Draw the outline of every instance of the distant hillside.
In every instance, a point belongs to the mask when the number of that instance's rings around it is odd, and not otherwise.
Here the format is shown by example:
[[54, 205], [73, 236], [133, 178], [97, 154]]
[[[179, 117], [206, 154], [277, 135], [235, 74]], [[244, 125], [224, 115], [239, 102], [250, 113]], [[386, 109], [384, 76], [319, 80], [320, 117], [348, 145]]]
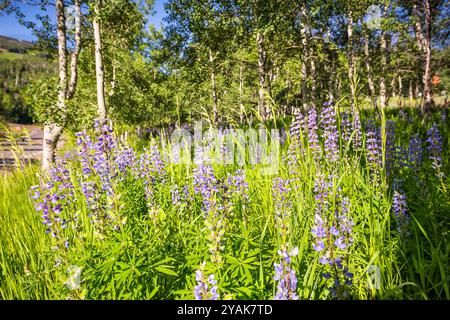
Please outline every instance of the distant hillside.
[[0, 35], [0, 51], [7, 51], [17, 53], [25, 53], [29, 50], [33, 48], [33, 43], [28, 41], [20, 40]]
[[31, 111], [24, 101], [22, 89], [34, 80], [45, 75], [50, 75], [56, 73], [56, 65], [46, 58], [44, 53], [34, 50], [33, 43], [4, 36], [0, 36], [0, 121], [3, 120], [20, 123], [30, 123], [32, 119]]

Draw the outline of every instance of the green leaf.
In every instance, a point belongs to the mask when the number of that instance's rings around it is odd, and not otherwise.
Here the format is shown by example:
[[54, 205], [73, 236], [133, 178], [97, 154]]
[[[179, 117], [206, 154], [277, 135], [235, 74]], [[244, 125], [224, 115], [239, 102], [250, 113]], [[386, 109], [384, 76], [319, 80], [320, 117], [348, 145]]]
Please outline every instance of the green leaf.
[[170, 266], [159, 266], [155, 268], [158, 271], [164, 274], [172, 276], [178, 276], [178, 274], [169, 268], [174, 268]]

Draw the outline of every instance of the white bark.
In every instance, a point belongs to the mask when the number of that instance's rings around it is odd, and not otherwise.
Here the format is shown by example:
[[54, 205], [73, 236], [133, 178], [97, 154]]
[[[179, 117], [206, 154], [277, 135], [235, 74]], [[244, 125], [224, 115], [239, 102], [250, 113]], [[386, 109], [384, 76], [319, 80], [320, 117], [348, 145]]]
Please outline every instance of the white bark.
[[243, 92], [244, 88], [243, 69], [243, 64], [241, 61], [240, 65], [239, 78], [239, 97], [240, 115], [240, 121], [242, 124], [244, 120], [245, 108], [243, 102]]
[[97, 91], [98, 115], [99, 119], [104, 120], [107, 115], [104, 90], [104, 72], [102, 54], [101, 31], [100, 13], [102, 4], [102, 0], [97, 0], [95, 6], [95, 15], [93, 23], [94, 34], [95, 54], [96, 73]]
[[413, 101], [414, 97], [413, 90], [412, 80], [410, 80], [409, 83], [409, 95], [410, 105], [412, 108], [413, 104]]
[[372, 100], [375, 96], [375, 89], [373, 77], [369, 47], [369, 39], [368, 35], [367, 30], [364, 29], [364, 47], [365, 61], [367, 76], [369, 91]]
[[81, 0], [74, 0], [75, 14], [74, 37], [75, 42], [74, 49], [71, 56], [70, 73], [70, 79], [67, 92], [66, 99], [71, 99], [75, 92], [77, 82], [78, 70], [77, 71], [78, 58], [81, 48], [80, 42], [81, 42]]
[[306, 21], [306, 9], [303, 3], [300, 9], [301, 24], [300, 31], [300, 36], [302, 47], [303, 56], [301, 63], [301, 93], [303, 110], [307, 110], [307, 86], [306, 88], [307, 82], [307, 57], [308, 53], [307, 46]]
[[212, 106], [213, 116], [213, 120], [214, 124], [217, 124], [218, 118], [218, 103], [217, 92], [215, 75], [214, 66], [214, 57], [211, 49], [209, 49], [209, 55], [210, 69], [210, 73], [212, 92], [212, 100], [213, 104]]
[[263, 120], [267, 120], [266, 105], [265, 101], [266, 81], [266, 52], [264, 46], [264, 38], [263, 34], [259, 31], [256, 38], [257, 43], [258, 59], [258, 63], [259, 85], [259, 94], [258, 107], [260, 115]]
[[425, 36], [424, 40], [425, 62], [424, 71], [423, 75], [424, 93], [423, 92], [424, 98], [424, 107], [429, 108], [432, 104], [431, 79], [431, 30], [430, 32], [431, 24], [431, 13], [430, 2], [429, 0], [425, 0], [423, 4], [425, 13]]
[[394, 76], [391, 81], [392, 95], [392, 97], [396, 97], [397, 95], [395, 79], [395, 76]]
[[55, 158], [55, 152], [56, 146], [62, 132], [64, 123], [66, 118], [67, 110], [66, 104], [65, 102], [67, 90], [67, 69], [66, 46], [66, 33], [65, 22], [64, 5], [63, 0], [56, 0], [57, 28], [58, 54], [58, 73], [59, 77], [57, 101], [57, 106], [59, 119], [56, 120], [60, 123], [58, 124], [53, 121], [46, 121], [44, 125], [43, 150], [42, 167], [44, 171], [49, 172]]
[[[385, 34], [385, 30], [381, 29], [380, 41], [381, 61], [381, 66], [380, 87], [380, 104], [381, 108], [385, 108], [387, 105], [387, 96], [386, 81], [385, 76], [386, 72], [387, 60], [386, 54], [387, 48], [387, 43]], [[386, 5], [385, 7], [384, 5], [383, 18], [385, 18], [386, 17], [387, 9]]]
[[348, 72], [348, 76], [350, 84], [351, 100], [351, 106], [353, 111], [355, 111], [356, 90], [354, 81], [355, 79], [355, 56], [353, 48], [353, 13], [350, 8], [347, 13], [348, 22], [347, 23], [348, 46], [348, 61], [349, 65]]

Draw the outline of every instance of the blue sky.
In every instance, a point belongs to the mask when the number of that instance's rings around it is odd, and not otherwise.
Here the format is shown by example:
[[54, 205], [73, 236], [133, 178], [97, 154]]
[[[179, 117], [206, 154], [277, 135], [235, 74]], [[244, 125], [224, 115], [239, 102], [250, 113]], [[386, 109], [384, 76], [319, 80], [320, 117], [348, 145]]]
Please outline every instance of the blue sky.
[[[13, 15], [6, 15], [2, 14], [4, 15], [0, 15], [0, 35], [7, 36], [22, 40], [26, 40], [31, 41], [36, 40], [31, 31], [18, 23], [16, 17]], [[162, 24], [162, 19], [165, 15], [164, 6], [164, 0], [155, 0], [154, 9], [156, 12], [156, 14], [148, 17], [149, 23], [154, 24], [156, 28], [160, 28]], [[27, 5], [20, 3], [22, 1], [17, 1], [22, 11], [26, 16], [27, 20], [33, 21], [37, 20], [35, 18], [36, 14], [43, 14], [39, 7]], [[47, 13], [50, 17], [55, 17], [55, 11], [53, 6], [48, 6]]]

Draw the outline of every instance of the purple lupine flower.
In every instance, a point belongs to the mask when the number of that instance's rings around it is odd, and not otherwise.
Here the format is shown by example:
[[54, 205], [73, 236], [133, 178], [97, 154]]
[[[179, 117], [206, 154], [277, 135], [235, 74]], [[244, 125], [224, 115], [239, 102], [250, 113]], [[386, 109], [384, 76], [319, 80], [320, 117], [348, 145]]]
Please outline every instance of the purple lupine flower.
[[218, 300], [220, 296], [217, 291], [218, 290], [217, 283], [215, 279], [214, 274], [210, 274], [206, 280], [203, 273], [204, 269], [205, 263], [203, 263], [200, 268], [200, 269], [196, 271], [195, 278], [197, 284], [194, 288], [194, 295], [196, 300]]
[[188, 185], [184, 185], [183, 190], [184, 198], [186, 202], [187, 203], [191, 202], [193, 200], [192, 197], [191, 190], [190, 192], [189, 187]]
[[400, 235], [405, 236], [409, 235], [409, 233], [407, 229], [409, 222], [409, 217], [407, 213], [407, 206], [406, 195], [400, 190], [396, 190], [394, 191], [393, 202], [393, 206], [392, 206], [395, 217]]
[[115, 154], [114, 158], [114, 162], [119, 173], [124, 174], [128, 171], [126, 170], [132, 169], [135, 165], [137, 158], [133, 148], [129, 147], [123, 147], [125, 148], [118, 149]]
[[78, 153], [82, 169], [81, 186], [82, 192], [84, 196], [86, 205], [89, 211], [89, 216], [94, 224], [94, 232], [102, 237], [105, 227], [113, 222], [112, 217], [109, 213], [114, 208], [115, 186], [115, 179], [119, 171], [115, 169], [118, 164], [117, 159], [114, 155], [117, 145], [110, 120], [106, 119], [96, 119], [94, 122], [94, 137], [92, 138], [84, 131], [76, 133], [77, 139]]
[[338, 132], [336, 124], [336, 115], [334, 106], [331, 105], [325, 108], [324, 108], [321, 114], [321, 118], [323, 127], [324, 147], [326, 159], [332, 163], [335, 163], [339, 161], [339, 147]]
[[442, 161], [443, 140], [438, 128], [435, 122], [432, 126], [427, 132], [427, 140], [426, 140], [428, 144], [427, 148], [429, 153], [429, 157], [431, 161], [431, 165], [433, 169], [434, 169], [436, 173], [436, 177], [440, 179], [444, 177], [444, 173], [441, 171]]
[[274, 265], [275, 273], [274, 280], [278, 282], [277, 288], [277, 292], [274, 298], [276, 300], [298, 300], [299, 298], [296, 292], [297, 288], [297, 279], [296, 274], [291, 265], [291, 258], [298, 255], [298, 247], [295, 248], [289, 252], [285, 249], [286, 244], [283, 249], [278, 251], [281, 258], [280, 264], [275, 263]]
[[289, 186], [290, 180], [284, 180], [280, 178], [274, 178], [272, 184], [272, 191], [273, 199], [275, 207], [275, 219], [276, 227], [280, 234], [284, 242], [286, 236], [288, 232], [288, 226], [289, 222], [288, 219], [291, 208], [291, 203], [289, 199], [289, 194], [291, 190]]
[[348, 254], [348, 248], [352, 245], [353, 241], [352, 235], [353, 229], [353, 222], [351, 218], [349, 209], [350, 203], [348, 198], [342, 197], [340, 188], [333, 188], [333, 177], [329, 176], [327, 180], [322, 174], [316, 178], [314, 190], [316, 203], [316, 208], [314, 218], [314, 224], [311, 230], [314, 240], [312, 246], [315, 251], [319, 253], [319, 263], [328, 271], [322, 274], [326, 281], [333, 280], [333, 285], [327, 289], [333, 294], [339, 295], [346, 292], [340, 281], [341, 277], [344, 285], [350, 285], [351, 281], [348, 277], [348, 268], [345, 275], [342, 271], [344, 269], [343, 260]]
[[45, 233], [49, 234], [60, 242], [57, 248], [63, 248], [68, 242], [68, 237], [65, 231], [68, 222], [67, 219], [70, 219], [74, 228], [76, 228], [76, 214], [72, 214], [74, 199], [74, 187], [71, 181], [69, 169], [62, 162], [58, 162], [51, 167], [48, 182], [42, 181], [40, 186], [32, 186], [31, 190], [33, 193], [32, 197], [35, 202], [35, 209], [40, 212], [44, 224], [46, 228]]
[[216, 195], [219, 191], [218, 182], [215, 176], [213, 167], [209, 164], [202, 163], [197, 166], [193, 171], [193, 175], [194, 181], [193, 180], [195, 194], [201, 194], [203, 201], [203, 207], [202, 209], [205, 215], [205, 216], [211, 211], [212, 207], [217, 208], [217, 199]]
[[221, 201], [222, 198], [221, 191], [218, 180], [215, 176], [213, 168], [210, 164], [205, 163], [201, 163], [194, 170], [194, 193], [202, 196], [202, 211], [205, 218], [205, 225], [209, 231], [208, 242], [209, 240], [209, 250], [211, 254], [211, 262], [219, 264], [223, 261], [220, 254], [223, 248], [222, 241], [225, 231], [226, 217], [224, 213], [224, 207]]
[[386, 121], [386, 156], [385, 161], [386, 173], [389, 177], [395, 165], [396, 156], [395, 135], [395, 122], [391, 120], [387, 120], [389, 121]]
[[229, 197], [234, 198], [234, 199], [238, 198], [242, 199], [245, 204], [249, 202], [249, 187], [247, 181], [246, 183], [246, 178], [245, 171], [240, 169], [235, 171], [235, 175], [228, 174], [227, 182], [226, 185], [228, 189]]
[[314, 244], [313, 245], [313, 249], [318, 252], [320, 252], [325, 249], [325, 246], [323, 242], [322, 241], [318, 241]]
[[320, 160], [321, 156], [322, 150], [319, 144], [318, 132], [318, 128], [317, 113], [315, 107], [313, 107], [309, 110], [308, 115], [308, 135], [309, 149], [315, 161], [317, 162]]
[[344, 237], [340, 237], [336, 239], [334, 243], [335, 246], [340, 249], [343, 250], [347, 247], [347, 244], [345, 243], [345, 239]]
[[180, 206], [181, 202], [181, 199], [179, 189], [177, 185], [173, 185], [171, 188], [171, 193], [172, 205], [176, 207]]
[[409, 161], [412, 167], [417, 171], [418, 171], [422, 164], [423, 158], [422, 140], [420, 137], [419, 132], [411, 137], [409, 144], [408, 153], [409, 157]]
[[300, 112], [295, 115], [294, 121], [291, 124], [289, 132], [290, 133], [291, 141], [295, 141], [300, 142], [301, 138], [304, 133], [303, 128], [305, 128], [305, 120], [302, 112]]
[[345, 145], [350, 139], [352, 131], [352, 127], [350, 122], [349, 120], [349, 116], [347, 112], [343, 112], [341, 118], [341, 126], [340, 124], [341, 131], [341, 135], [342, 141], [343, 141]]
[[166, 172], [164, 162], [162, 158], [161, 154], [155, 142], [152, 142], [149, 149], [144, 149], [144, 152], [140, 155], [132, 169], [132, 173], [135, 179], [142, 181], [144, 188], [144, 192], [147, 203], [151, 217], [155, 218], [156, 211], [152, 209], [155, 207], [154, 200], [154, 189], [157, 182], [164, 182]]
[[369, 165], [373, 171], [377, 171], [381, 168], [382, 162], [382, 151], [381, 142], [380, 131], [376, 129], [375, 125], [370, 125], [369, 123], [368, 130], [366, 140], [366, 155], [367, 161]]
[[304, 137], [305, 131], [302, 130], [305, 128], [305, 120], [303, 115], [300, 111], [295, 117], [294, 121], [292, 123], [289, 131], [291, 140], [287, 153], [287, 157], [288, 161], [287, 162], [289, 169], [290, 174], [295, 174], [296, 170], [295, 170], [298, 163], [298, 156], [303, 153], [303, 141], [302, 137]]
[[354, 134], [352, 144], [353, 142], [353, 148], [354, 150], [363, 148], [362, 147], [362, 139], [361, 124], [359, 114], [357, 111], [353, 116], [352, 126], [355, 133]]

